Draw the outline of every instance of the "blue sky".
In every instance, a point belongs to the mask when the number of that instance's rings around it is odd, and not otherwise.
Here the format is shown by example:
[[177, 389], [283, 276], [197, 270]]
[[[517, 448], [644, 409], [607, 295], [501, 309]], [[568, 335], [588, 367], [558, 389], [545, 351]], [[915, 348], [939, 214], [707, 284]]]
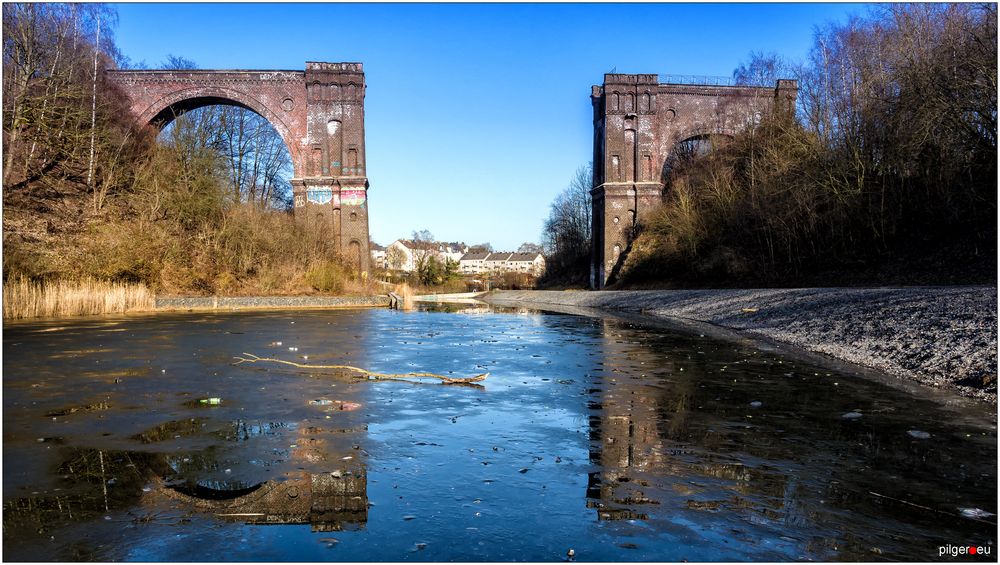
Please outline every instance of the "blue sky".
[[194, 4], [118, 4], [117, 45], [131, 60], [157, 67], [171, 54], [191, 59], [202, 68], [303, 69], [305, 61], [362, 61], [367, 81], [366, 131], [371, 237], [384, 245], [415, 230], [428, 229], [441, 241], [491, 242], [496, 250], [512, 250], [525, 241], [537, 242], [552, 199], [565, 188], [577, 167], [590, 161], [592, 150], [590, 86], [601, 82], [605, 72], [711, 75], [728, 76], [753, 51], [774, 52], [792, 59], [805, 59], [815, 28], [867, 10], [860, 4]]

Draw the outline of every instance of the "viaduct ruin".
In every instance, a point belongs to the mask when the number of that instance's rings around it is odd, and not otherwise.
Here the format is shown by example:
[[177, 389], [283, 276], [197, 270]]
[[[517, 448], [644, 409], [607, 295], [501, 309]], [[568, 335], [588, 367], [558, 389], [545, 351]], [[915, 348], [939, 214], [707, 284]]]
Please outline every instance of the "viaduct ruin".
[[617, 275], [638, 228], [651, 211], [662, 201], [666, 170], [672, 157], [684, 144], [729, 136], [760, 119], [763, 113], [772, 109], [792, 111], [797, 93], [797, 83], [793, 80], [778, 80], [774, 87], [735, 86], [721, 80], [704, 77], [664, 77], [663, 82], [656, 74], [605, 74], [603, 85], [593, 86], [591, 92], [594, 115], [594, 138], [592, 208], [592, 244], [591, 287], [602, 288]]
[[365, 77], [361, 63], [306, 62], [305, 71], [287, 70], [109, 70], [106, 77], [121, 88], [131, 101], [131, 110], [140, 122], [161, 128], [183, 113], [204, 106], [220, 104], [246, 108], [266, 118], [281, 136], [290, 153], [293, 165], [292, 186], [296, 218], [315, 224], [321, 235], [326, 234], [343, 257], [359, 271], [368, 272], [370, 259], [367, 191], [369, 184], [366, 173], [364, 113]]
[[[296, 218], [313, 224], [358, 271], [369, 271], [370, 261], [364, 116], [365, 78], [361, 63], [307, 62], [304, 70], [108, 70], [107, 77], [131, 99], [131, 111], [141, 123], [161, 128], [184, 112], [207, 105], [224, 104], [250, 109], [268, 120], [284, 140], [293, 161], [292, 188]], [[777, 108], [792, 110], [798, 88], [794, 80], [778, 80], [774, 88], [663, 79], [653, 74], [605, 74], [603, 85], [592, 87], [591, 96], [594, 113], [594, 187], [591, 192], [593, 252], [590, 285], [602, 289], [616, 275], [643, 220], [662, 201], [666, 168], [682, 144], [729, 136], [759, 119], [762, 113]]]

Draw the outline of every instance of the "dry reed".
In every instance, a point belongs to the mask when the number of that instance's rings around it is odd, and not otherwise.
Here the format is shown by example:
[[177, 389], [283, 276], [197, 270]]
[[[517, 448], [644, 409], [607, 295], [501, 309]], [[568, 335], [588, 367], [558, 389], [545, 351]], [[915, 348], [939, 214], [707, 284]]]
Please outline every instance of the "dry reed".
[[154, 306], [154, 294], [143, 284], [119, 283], [90, 279], [41, 283], [23, 279], [16, 279], [3, 284], [3, 319], [20, 319], [42, 317], [65, 317], [152, 310]]
[[403, 300], [403, 304], [401, 305], [401, 309], [407, 311], [414, 309], [414, 303], [413, 298], [414, 292], [408, 284], [404, 282], [403, 284], [397, 285], [395, 291]]

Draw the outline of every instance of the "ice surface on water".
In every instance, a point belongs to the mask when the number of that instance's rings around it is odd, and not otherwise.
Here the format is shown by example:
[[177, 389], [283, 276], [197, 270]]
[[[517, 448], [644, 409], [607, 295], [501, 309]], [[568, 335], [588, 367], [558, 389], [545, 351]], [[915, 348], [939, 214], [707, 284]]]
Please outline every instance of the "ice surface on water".
[[[18, 325], [4, 331], [4, 558], [11, 560], [201, 560], [223, 555], [232, 560], [321, 561], [563, 560], [597, 561], [934, 559], [938, 546], [966, 539], [993, 539], [996, 492], [996, 437], [990, 413], [948, 408], [877, 383], [736, 343], [640, 326], [630, 322], [523, 311], [486, 311], [441, 311], [398, 312], [383, 310], [137, 317], [104, 321], [129, 331], [98, 334], [94, 321]], [[363, 381], [349, 374], [275, 366], [230, 364], [242, 352], [297, 361], [285, 342], [310, 355], [310, 363], [352, 365], [379, 372], [427, 371], [460, 377], [489, 371], [490, 377], [476, 386]]]

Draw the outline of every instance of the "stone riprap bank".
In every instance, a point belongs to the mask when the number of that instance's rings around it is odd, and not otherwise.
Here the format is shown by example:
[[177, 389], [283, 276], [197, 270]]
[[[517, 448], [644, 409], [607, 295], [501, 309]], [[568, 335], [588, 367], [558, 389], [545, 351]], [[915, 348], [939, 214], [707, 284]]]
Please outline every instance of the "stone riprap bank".
[[593, 308], [643, 314], [660, 318], [708, 323], [786, 343], [927, 385], [955, 389], [958, 393], [997, 403], [997, 287], [928, 287], [924, 288], [825, 288], [803, 289], [619, 291], [497, 291], [483, 298], [497, 304], [546, 305]]
[[319, 297], [305, 296], [283, 297], [156, 297], [154, 306], [156, 310], [231, 310], [254, 309], [325, 308], [388, 307], [390, 299], [387, 295], [369, 296]]

